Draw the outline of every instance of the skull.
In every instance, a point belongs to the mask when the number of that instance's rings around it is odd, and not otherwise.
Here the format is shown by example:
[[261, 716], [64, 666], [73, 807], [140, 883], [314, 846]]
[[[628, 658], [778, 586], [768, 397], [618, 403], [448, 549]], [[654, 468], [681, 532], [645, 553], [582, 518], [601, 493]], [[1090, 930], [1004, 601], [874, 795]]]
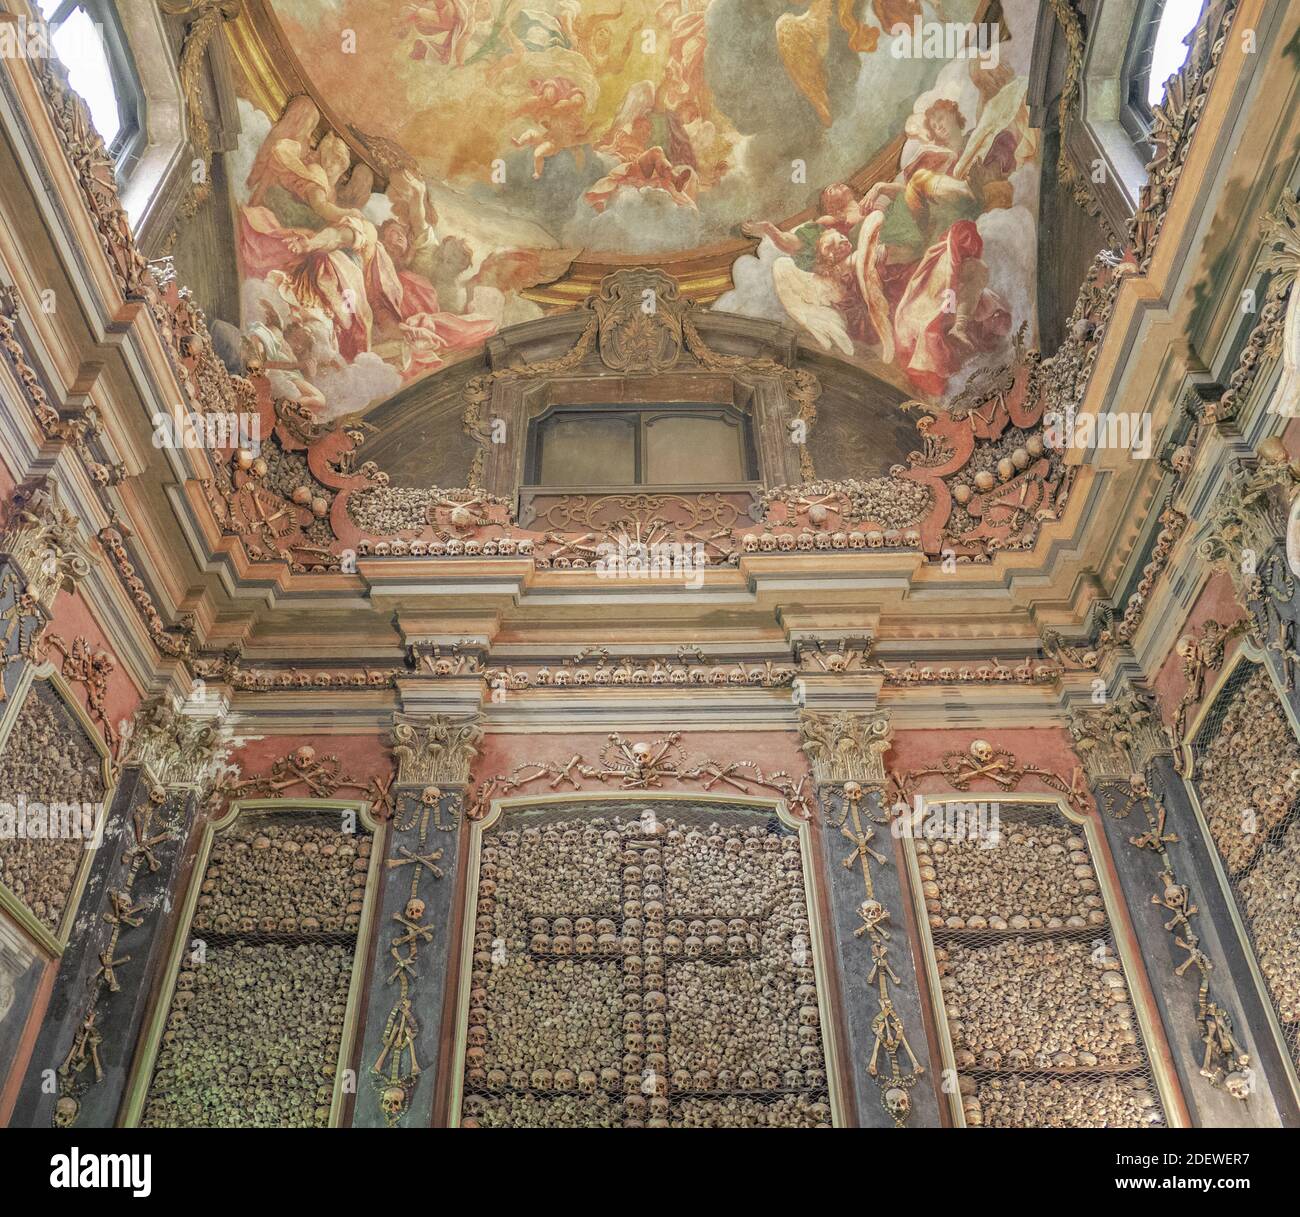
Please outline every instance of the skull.
[[844, 784], [843, 790], [845, 798], [852, 803], [856, 803], [861, 799], [863, 791], [861, 785], [855, 781], [849, 781]]
[[898, 1087], [890, 1087], [885, 1092], [883, 1098], [886, 1109], [896, 1121], [905, 1119], [910, 1111], [910, 1097], [905, 1089]]
[[56, 1127], [66, 1128], [71, 1126], [77, 1118], [79, 1113], [79, 1105], [78, 1101], [69, 1096], [62, 1096], [57, 1101], [54, 1114], [54, 1123]]
[[304, 769], [311, 765], [314, 760], [316, 753], [315, 748], [305, 745], [298, 748], [294, 753], [294, 759], [295, 763], [300, 769]]
[[420, 798], [421, 803], [425, 806], [434, 806], [439, 802], [442, 793], [439, 787], [430, 785], [422, 791]]
[[413, 898], [407, 902], [405, 909], [405, 916], [409, 921], [418, 922], [422, 919], [425, 911], [425, 902], [417, 898]]
[[401, 1115], [406, 1105], [406, 1092], [401, 1086], [391, 1086], [384, 1089], [381, 1096], [381, 1107], [386, 1117], [391, 1120], [395, 1119]]
[[987, 764], [991, 762], [995, 754], [994, 748], [987, 740], [977, 739], [971, 742], [969, 750], [973, 758], [981, 764]]
[[1249, 1097], [1251, 1088], [1250, 1080], [1247, 1074], [1239, 1071], [1234, 1071], [1227, 1074], [1224, 1080], [1225, 1088], [1231, 1096], [1237, 1099], [1244, 1100]]

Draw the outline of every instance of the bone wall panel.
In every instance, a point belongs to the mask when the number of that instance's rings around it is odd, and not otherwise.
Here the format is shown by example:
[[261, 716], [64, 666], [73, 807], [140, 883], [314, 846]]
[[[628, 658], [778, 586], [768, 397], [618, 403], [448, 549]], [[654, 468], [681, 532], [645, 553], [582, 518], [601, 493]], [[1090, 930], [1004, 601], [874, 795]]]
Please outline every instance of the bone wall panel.
[[830, 1125], [831, 1115], [813, 940], [799, 838], [774, 815], [754, 808], [693, 804], [683, 802], [511, 809], [485, 831], [476, 873], [474, 944], [463, 1027], [464, 1059], [461, 1123], [489, 1127], [549, 1126], [806, 1127]]
[[145, 1126], [212, 1127], [322, 1127], [329, 1123], [339, 1087], [338, 1064], [366, 894], [372, 835], [337, 811], [305, 810], [268, 813], [250, 809], [214, 837], [181, 961], [170, 992], [165, 1027], [147, 1092], [142, 1121]]
[[1000, 807], [1000, 837], [994, 846], [982, 839], [913, 841], [928, 948], [932, 955], [935, 1013], [947, 1044], [945, 1067], [955, 1071], [962, 1120], [969, 1127], [1148, 1127], [1165, 1123], [1124, 966], [1116, 947], [1085, 834], [1054, 807], [1003, 803]]
[[1257, 964], [1287, 1053], [1294, 1064], [1300, 1062], [1300, 743], [1266, 667], [1243, 660], [1232, 672], [1195, 735], [1193, 781], [1199, 805]]

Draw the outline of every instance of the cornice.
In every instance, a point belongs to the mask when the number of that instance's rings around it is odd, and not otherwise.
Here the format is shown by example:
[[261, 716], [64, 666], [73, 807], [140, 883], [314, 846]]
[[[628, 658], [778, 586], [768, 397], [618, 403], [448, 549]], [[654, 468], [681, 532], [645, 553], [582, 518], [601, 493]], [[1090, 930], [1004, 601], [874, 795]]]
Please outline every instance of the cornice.
[[[255, 639], [267, 614], [364, 611], [437, 613], [445, 606], [498, 613], [518, 634], [546, 630], [577, 615], [598, 614], [629, 628], [691, 631], [721, 613], [755, 639], [790, 614], [832, 617], [857, 610], [870, 620], [882, 647], [903, 637], [916, 654], [949, 654], [975, 633], [1030, 638], [1044, 622], [1085, 631], [1087, 602], [1115, 578], [1112, 595], [1129, 580], [1130, 556], [1116, 562], [1118, 550], [1141, 548], [1151, 530], [1135, 522], [1140, 506], [1160, 499], [1154, 472], [1118, 478], [1110, 460], [1082, 467], [1060, 518], [1043, 525], [1031, 549], [996, 552], [989, 563], [961, 563], [951, 574], [906, 548], [854, 553], [742, 553], [734, 566], [706, 570], [700, 591], [636, 585], [514, 560], [359, 559], [358, 575], [294, 573], [286, 563], [253, 562], [240, 539], [221, 535], [193, 478], [203, 470], [200, 456], [175, 451], [160, 458], [177, 484], [168, 491], [180, 528], [122, 517], [134, 530], [131, 555], [151, 567], [145, 579], [164, 621], [193, 612], [199, 637]], [[1233, 134], [1244, 120], [1256, 71], [1280, 71], [1262, 52], [1281, 24], [1258, 0], [1240, 3], [1236, 19], [1261, 30], [1260, 56], [1224, 55], [1205, 98], [1200, 125], [1217, 133], [1213, 139], [1191, 142], [1147, 271], [1120, 280], [1102, 341], [1085, 352], [1081, 365], [1091, 364], [1082, 409], [1134, 398], [1140, 373], [1148, 378], [1147, 401], [1156, 400], [1157, 383], [1142, 351], [1154, 332], [1173, 334], [1183, 318], [1167, 301], [1189, 309], [1187, 279], [1207, 264], [1223, 242], [1209, 223], [1224, 198]], [[75, 279], [96, 341], [115, 349], [144, 404], [182, 398], [174, 334], [163, 335], [153, 309], [127, 299], [63, 150], [44, 97], [24, 64], [0, 72], [0, 118], [20, 136], [14, 143], [60, 257]], [[111, 435], [131, 474], [155, 468], [101, 374], [86, 391], [115, 422]], [[79, 508], [99, 531], [132, 496], [88, 487]], [[699, 317], [701, 332], [724, 334], [738, 323], [723, 317]], [[1201, 375], [1209, 362], [1187, 348], [1186, 372]], [[131, 602], [120, 586], [100, 607], [105, 611]], [[786, 365], [805, 359], [785, 334]], [[1288, 132], [1281, 120], [1268, 136], [1281, 149]], [[1158, 369], [1168, 366], [1168, 342], [1152, 360]], [[510, 333], [497, 342], [508, 353], [521, 337]], [[1168, 580], [1176, 585], [1182, 574], [1181, 558]], [[581, 319], [550, 327], [567, 333]], [[1094, 570], [1107, 572], [1100, 588]]]

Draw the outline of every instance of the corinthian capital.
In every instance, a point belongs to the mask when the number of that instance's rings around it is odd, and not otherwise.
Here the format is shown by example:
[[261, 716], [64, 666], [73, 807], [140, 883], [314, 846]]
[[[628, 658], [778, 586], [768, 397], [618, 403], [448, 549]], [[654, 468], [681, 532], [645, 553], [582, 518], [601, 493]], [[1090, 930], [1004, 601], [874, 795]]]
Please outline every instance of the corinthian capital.
[[804, 710], [800, 717], [801, 748], [809, 758], [818, 784], [855, 781], [861, 784], [882, 786], [886, 781], [884, 757], [892, 745], [892, 729], [887, 712], [879, 711], [870, 714], [845, 711], [827, 714]]

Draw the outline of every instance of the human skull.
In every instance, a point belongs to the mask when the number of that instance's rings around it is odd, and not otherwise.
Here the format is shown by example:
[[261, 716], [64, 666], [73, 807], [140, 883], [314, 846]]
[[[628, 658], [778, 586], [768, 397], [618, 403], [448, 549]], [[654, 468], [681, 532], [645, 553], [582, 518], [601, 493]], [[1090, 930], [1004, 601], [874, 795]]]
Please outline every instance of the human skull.
[[843, 790], [845, 798], [852, 803], [857, 803], [862, 797], [863, 790], [860, 784], [856, 781], [849, 781], [844, 784]]
[[898, 1087], [890, 1087], [885, 1092], [883, 1098], [886, 1109], [895, 1120], [902, 1120], [906, 1118], [910, 1110], [910, 1097], [905, 1089]]
[[1224, 1080], [1225, 1089], [1234, 1098], [1244, 1100], [1249, 1097], [1251, 1090], [1251, 1084], [1248, 1074], [1238, 1071], [1234, 1071], [1227, 1074]]
[[77, 1118], [79, 1111], [79, 1105], [78, 1101], [69, 1096], [62, 1096], [56, 1101], [54, 1116], [55, 1127], [66, 1128], [71, 1126]]
[[384, 1113], [390, 1120], [395, 1119], [402, 1114], [406, 1104], [406, 1092], [401, 1086], [391, 1086], [384, 1089], [381, 1096], [381, 1107]]
[[970, 753], [980, 764], [986, 764], [992, 761], [995, 751], [993, 747], [988, 741], [981, 739], [974, 739], [970, 745]]

